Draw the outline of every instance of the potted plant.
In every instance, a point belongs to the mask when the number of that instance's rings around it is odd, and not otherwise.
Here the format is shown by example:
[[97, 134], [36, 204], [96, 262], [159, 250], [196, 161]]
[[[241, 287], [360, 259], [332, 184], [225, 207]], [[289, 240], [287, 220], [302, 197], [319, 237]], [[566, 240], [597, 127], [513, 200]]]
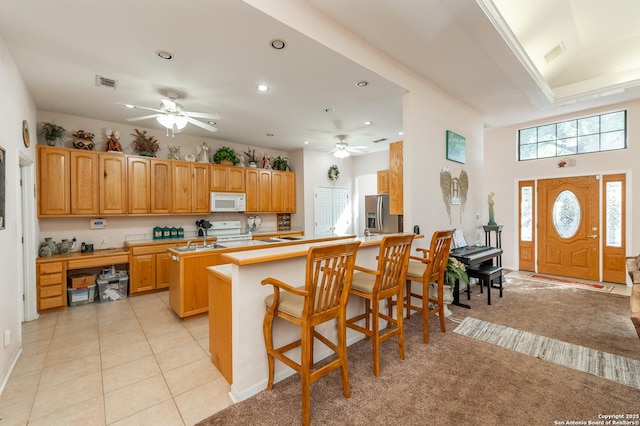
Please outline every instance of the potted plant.
[[287, 171], [291, 171], [291, 169], [288, 163], [288, 158], [279, 156], [273, 160], [273, 164], [272, 167], [274, 170]]
[[82, 130], [79, 130], [72, 134], [75, 139], [73, 141], [73, 146], [78, 149], [93, 150], [94, 145], [93, 139], [95, 135], [90, 132], [86, 132]]
[[236, 153], [231, 147], [223, 146], [216, 151], [213, 157], [213, 161], [218, 164], [234, 165], [240, 162], [239, 158], [238, 158]]
[[152, 157], [156, 157], [156, 153], [159, 149], [159, 145], [157, 139], [153, 136], [147, 134], [147, 131], [143, 131], [141, 132], [137, 129], [135, 129], [135, 133], [131, 134], [135, 138], [132, 142], [133, 149], [140, 155], [145, 156]]
[[247, 158], [247, 161], [249, 165], [249, 167], [253, 167], [253, 168], [257, 167], [257, 164], [258, 160], [255, 153], [255, 149], [251, 150], [249, 147], [248, 151], [244, 152], [244, 154]]
[[42, 126], [40, 133], [45, 139], [47, 143], [47, 145], [51, 146], [55, 146], [57, 141], [62, 138], [66, 131], [64, 128], [53, 123], [45, 122]]
[[463, 282], [467, 285], [469, 284], [469, 278], [466, 269], [465, 265], [456, 259], [449, 256], [445, 272], [445, 284], [452, 289], [455, 285], [456, 280]]

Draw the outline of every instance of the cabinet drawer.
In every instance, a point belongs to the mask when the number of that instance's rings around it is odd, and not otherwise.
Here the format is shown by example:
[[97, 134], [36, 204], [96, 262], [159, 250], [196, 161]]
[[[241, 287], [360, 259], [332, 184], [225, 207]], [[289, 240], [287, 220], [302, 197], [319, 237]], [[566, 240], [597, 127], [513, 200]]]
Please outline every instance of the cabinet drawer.
[[61, 285], [63, 281], [61, 273], [55, 273], [57, 274], [52, 274], [40, 275], [40, 286], [46, 286], [57, 285], [57, 284]]
[[86, 259], [68, 260], [68, 269], [78, 269], [94, 267], [105, 266], [120, 264], [124, 264], [129, 262], [128, 255], [126, 252], [121, 254], [114, 255], [108, 256], [99, 256], [87, 257]]
[[40, 298], [47, 298], [56, 296], [60, 296], [64, 293], [62, 291], [63, 287], [60, 283], [60, 285], [48, 286], [40, 287]]
[[180, 244], [175, 243], [173, 244], [168, 244], [154, 245], [135, 247], [131, 249], [134, 256], [136, 255], [155, 254], [166, 253], [169, 248], [177, 247]]
[[43, 263], [39, 265], [41, 275], [42, 274], [49, 274], [58, 272], [62, 272], [63, 268], [62, 262], [50, 262], [46, 263]]
[[40, 310], [44, 310], [52, 308], [62, 307], [66, 306], [66, 295], [59, 295], [59, 296], [47, 298], [41, 298], [39, 302], [40, 306]]

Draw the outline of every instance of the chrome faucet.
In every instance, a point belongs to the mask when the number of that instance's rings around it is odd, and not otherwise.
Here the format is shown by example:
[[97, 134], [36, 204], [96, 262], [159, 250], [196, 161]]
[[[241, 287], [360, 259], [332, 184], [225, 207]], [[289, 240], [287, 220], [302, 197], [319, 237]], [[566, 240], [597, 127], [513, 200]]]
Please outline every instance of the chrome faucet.
[[203, 246], [206, 247], [207, 243], [207, 231], [204, 227], [200, 226], [199, 229], [202, 232], [203, 236]]

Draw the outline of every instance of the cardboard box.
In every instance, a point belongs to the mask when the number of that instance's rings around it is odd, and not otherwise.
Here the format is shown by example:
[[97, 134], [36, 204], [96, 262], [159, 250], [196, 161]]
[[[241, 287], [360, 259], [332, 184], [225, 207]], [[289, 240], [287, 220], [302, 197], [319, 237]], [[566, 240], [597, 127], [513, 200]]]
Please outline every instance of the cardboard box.
[[74, 289], [79, 288], [87, 287], [95, 284], [95, 275], [91, 274], [77, 274], [68, 276], [69, 286]]

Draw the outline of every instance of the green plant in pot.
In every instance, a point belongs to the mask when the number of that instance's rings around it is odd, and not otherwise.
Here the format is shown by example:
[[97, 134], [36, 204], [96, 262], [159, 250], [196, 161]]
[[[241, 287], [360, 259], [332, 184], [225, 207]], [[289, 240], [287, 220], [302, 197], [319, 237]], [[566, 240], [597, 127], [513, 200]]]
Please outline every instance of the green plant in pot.
[[42, 126], [40, 133], [46, 140], [47, 145], [51, 146], [55, 146], [57, 141], [63, 137], [66, 131], [63, 127], [49, 122], [45, 122]]
[[289, 165], [288, 160], [289, 162], [288, 157], [284, 157], [278, 156], [273, 160], [273, 164], [272, 167], [274, 170], [287, 171], [291, 171], [291, 167]]
[[257, 167], [257, 164], [258, 160], [256, 156], [255, 149], [251, 150], [249, 147], [248, 151], [244, 152], [244, 154], [247, 158], [247, 162], [249, 165], [249, 167]]
[[236, 153], [231, 147], [223, 146], [216, 151], [213, 156], [213, 161], [218, 164], [228, 164], [228, 165], [232, 164], [234, 165], [240, 162], [239, 158], [238, 158]]
[[132, 147], [139, 155], [151, 157], [156, 157], [156, 152], [160, 149], [159, 144], [155, 136], [149, 135], [146, 130], [141, 132], [137, 129], [134, 129], [135, 133], [131, 134], [134, 138], [132, 142]]
[[465, 265], [456, 259], [449, 256], [447, 264], [445, 271], [445, 284], [453, 288], [457, 279], [467, 285], [469, 284], [469, 278], [466, 269]]

